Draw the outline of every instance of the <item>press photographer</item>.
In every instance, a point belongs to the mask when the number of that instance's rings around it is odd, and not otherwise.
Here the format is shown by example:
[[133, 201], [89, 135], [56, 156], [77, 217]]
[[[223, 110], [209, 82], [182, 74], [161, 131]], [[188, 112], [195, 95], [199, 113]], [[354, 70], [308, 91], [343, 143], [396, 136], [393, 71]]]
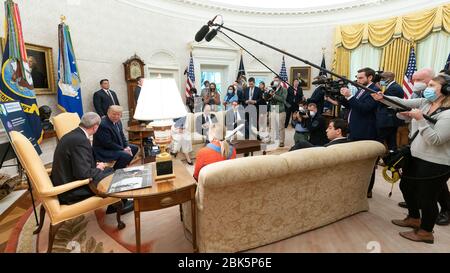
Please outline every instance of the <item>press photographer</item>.
[[294, 113], [293, 118], [301, 123], [305, 127], [308, 129], [309, 135], [309, 141], [312, 145], [317, 146], [323, 146], [328, 143], [328, 139], [326, 133], [327, 126], [326, 120], [322, 115], [318, 113], [317, 105], [313, 103], [309, 103], [307, 111], [301, 107]]
[[272, 128], [278, 129], [276, 135], [279, 140], [279, 147], [284, 147], [285, 139], [285, 129], [284, 125], [286, 117], [286, 111], [285, 107], [287, 95], [287, 90], [282, 87], [280, 78], [276, 76], [271, 84], [271, 89], [264, 99], [270, 103], [271, 113], [271, 124]]
[[[397, 226], [415, 228], [411, 231], [399, 233], [403, 237], [413, 241], [429, 243], [434, 243], [433, 229], [439, 212], [437, 204], [437, 198], [443, 194], [449, 195], [447, 183], [450, 176], [450, 76], [444, 75], [438, 75], [429, 82], [428, 87], [423, 93], [424, 98], [406, 100], [389, 96], [388, 98], [413, 109], [411, 111], [402, 113], [403, 117], [412, 118], [411, 128], [414, 136], [410, 148], [410, 157], [403, 169], [402, 179], [400, 187], [408, 207], [408, 215], [405, 219], [391, 221]], [[375, 100], [383, 102], [383, 94], [371, 94]], [[435, 124], [424, 118], [424, 113], [436, 120]]]

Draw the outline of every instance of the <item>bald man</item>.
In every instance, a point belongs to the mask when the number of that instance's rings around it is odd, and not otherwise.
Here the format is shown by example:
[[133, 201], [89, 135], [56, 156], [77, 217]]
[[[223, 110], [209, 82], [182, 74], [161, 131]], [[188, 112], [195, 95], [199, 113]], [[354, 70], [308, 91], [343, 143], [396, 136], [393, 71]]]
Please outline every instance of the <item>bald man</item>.
[[123, 132], [123, 128], [121, 120], [123, 111], [122, 106], [113, 105], [108, 108], [107, 116], [103, 117], [97, 132], [94, 136], [93, 147], [95, 155], [97, 160], [103, 162], [108, 162], [115, 161], [114, 170], [126, 168], [131, 162], [137, 153], [138, 151], [138, 146], [128, 143]]
[[413, 92], [411, 99], [420, 98], [424, 97], [423, 96], [423, 91], [427, 88], [428, 84], [432, 79], [435, 76], [435, 72], [430, 68], [425, 68], [418, 71], [413, 75], [412, 79], [414, 83]]
[[[387, 107], [385, 104], [379, 103], [376, 114], [376, 121], [378, 141], [382, 142], [382, 143], [386, 142], [388, 149], [393, 151], [397, 150], [397, 134], [398, 128], [401, 124], [401, 122], [396, 116], [396, 111]], [[381, 80], [380, 85], [385, 88], [384, 94], [390, 96], [394, 96], [400, 98], [404, 98], [404, 93], [403, 89], [399, 84], [395, 82], [395, 74], [392, 72], [385, 72], [381, 74]]]

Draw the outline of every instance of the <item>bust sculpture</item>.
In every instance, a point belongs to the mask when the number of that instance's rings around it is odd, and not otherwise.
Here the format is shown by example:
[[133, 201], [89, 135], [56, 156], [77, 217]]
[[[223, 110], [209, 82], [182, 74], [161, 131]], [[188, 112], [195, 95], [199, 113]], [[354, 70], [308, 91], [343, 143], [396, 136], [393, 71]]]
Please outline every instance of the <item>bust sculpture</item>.
[[52, 112], [51, 108], [49, 106], [45, 105], [39, 108], [40, 115], [42, 127], [44, 131], [50, 131], [54, 129], [52, 123], [51, 125], [50, 119]]

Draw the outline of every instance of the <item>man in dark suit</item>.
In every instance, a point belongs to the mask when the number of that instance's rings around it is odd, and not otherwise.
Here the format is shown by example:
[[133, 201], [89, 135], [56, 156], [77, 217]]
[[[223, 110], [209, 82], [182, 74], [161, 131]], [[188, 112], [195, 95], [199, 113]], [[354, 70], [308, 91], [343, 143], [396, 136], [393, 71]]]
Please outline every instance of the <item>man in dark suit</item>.
[[[104, 178], [114, 173], [112, 169], [106, 169], [104, 163], [96, 163], [92, 147], [89, 138], [97, 132], [101, 119], [98, 114], [91, 112], [85, 114], [81, 120], [80, 126], [67, 134], [60, 140], [56, 148], [53, 161], [51, 180], [54, 186], [60, 186], [70, 182], [92, 178], [95, 186]], [[70, 205], [84, 200], [95, 195], [87, 185], [62, 194], [58, 196], [59, 200], [61, 204]], [[133, 204], [127, 204], [122, 211], [123, 213], [128, 212], [133, 210]], [[108, 213], [116, 212], [113, 207], [108, 207]]]
[[110, 107], [107, 113], [107, 116], [102, 119], [98, 131], [94, 136], [93, 147], [96, 158], [101, 161], [106, 162], [115, 161], [114, 170], [126, 168], [131, 162], [137, 153], [138, 151], [138, 146], [128, 143], [123, 132], [123, 128], [121, 120], [123, 110], [121, 106], [114, 105]]
[[259, 111], [258, 107], [263, 103], [263, 94], [259, 87], [255, 87], [255, 80], [253, 77], [248, 80], [248, 87], [244, 89], [242, 96], [242, 104], [246, 110], [245, 117], [245, 138], [250, 140], [250, 128], [253, 127], [258, 129], [258, 115]]
[[[349, 141], [347, 137], [348, 131], [348, 125], [346, 121], [342, 119], [335, 119], [330, 122], [326, 131], [327, 137], [327, 138], [331, 141], [323, 146], [324, 147], [328, 147], [339, 144], [348, 143]], [[306, 141], [301, 141], [298, 143], [293, 147], [292, 147], [290, 151], [292, 151], [307, 148], [318, 147]]]
[[109, 89], [110, 87], [109, 80], [105, 79], [104, 79], [100, 81], [100, 84], [102, 89], [94, 93], [93, 101], [96, 112], [102, 117], [106, 117], [108, 110], [111, 105], [120, 105], [118, 98], [115, 92]]
[[[383, 143], [386, 142], [389, 150], [395, 151], [397, 148], [397, 132], [398, 128], [401, 124], [401, 122], [396, 116], [396, 111], [379, 102], [376, 114], [376, 122], [377, 126], [378, 140]], [[388, 96], [393, 96], [401, 98], [404, 98], [404, 93], [403, 89], [400, 85], [395, 82], [395, 74], [392, 72], [384, 72], [381, 76], [381, 86], [386, 88], [384, 94]]]
[[[358, 91], [354, 96], [349, 88], [341, 88], [341, 94], [346, 98], [340, 101], [347, 109], [350, 109], [349, 116], [349, 128], [350, 134], [349, 138], [351, 141], [370, 140], [377, 140], [376, 119], [376, 112], [378, 104], [372, 97], [370, 93], [362, 89]], [[362, 85], [367, 87], [372, 90], [377, 91], [381, 90], [372, 82], [375, 76], [375, 71], [370, 68], [364, 68], [358, 71], [357, 82]], [[375, 169], [374, 169], [368, 191], [368, 198], [372, 198], [372, 191], [375, 180]]]
[[303, 101], [304, 97], [303, 91], [300, 85], [299, 79], [295, 79], [292, 86], [288, 88], [288, 95], [286, 101], [287, 102], [286, 107], [286, 117], [285, 128], [287, 128], [290, 122], [293, 113], [299, 109], [299, 104]]
[[144, 83], [144, 79], [143, 77], [139, 77], [135, 80], [137, 80], [137, 85], [134, 91], [134, 94], [136, 106], [137, 106], [137, 105], [139, 98], [143, 83]]

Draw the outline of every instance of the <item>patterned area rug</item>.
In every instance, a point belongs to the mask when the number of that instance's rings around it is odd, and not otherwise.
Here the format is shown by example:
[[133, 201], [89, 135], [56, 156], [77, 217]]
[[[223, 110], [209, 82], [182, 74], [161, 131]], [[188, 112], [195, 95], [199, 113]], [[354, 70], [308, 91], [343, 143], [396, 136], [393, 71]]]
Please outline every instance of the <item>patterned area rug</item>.
[[[129, 213], [123, 216], [123, 220], [127, 227], [119, 232], [116, 226], [115, 214], [105, 215], [105, 208], [84, 215], [66, 222], [60, 229], [55, 238], [53, 249], [53, 253], [128, 253], [136, 251], [135, 236], [134, 213]], [[180, 219], [178, 206], [168, 209], [152, 212], [141, 213], [141, 229], [142, 253], [188, 253], [193, 251], [189, 232], [184, 233], [184, 228]], [[33, 232], [36, 228], [36, 223], [32, 208], [19, 221], [8, 242], [5, 253], [42, 253], [47, 251], [49, 222], [48, 218], [46, 219], [41, 233], [33, 236]]]

